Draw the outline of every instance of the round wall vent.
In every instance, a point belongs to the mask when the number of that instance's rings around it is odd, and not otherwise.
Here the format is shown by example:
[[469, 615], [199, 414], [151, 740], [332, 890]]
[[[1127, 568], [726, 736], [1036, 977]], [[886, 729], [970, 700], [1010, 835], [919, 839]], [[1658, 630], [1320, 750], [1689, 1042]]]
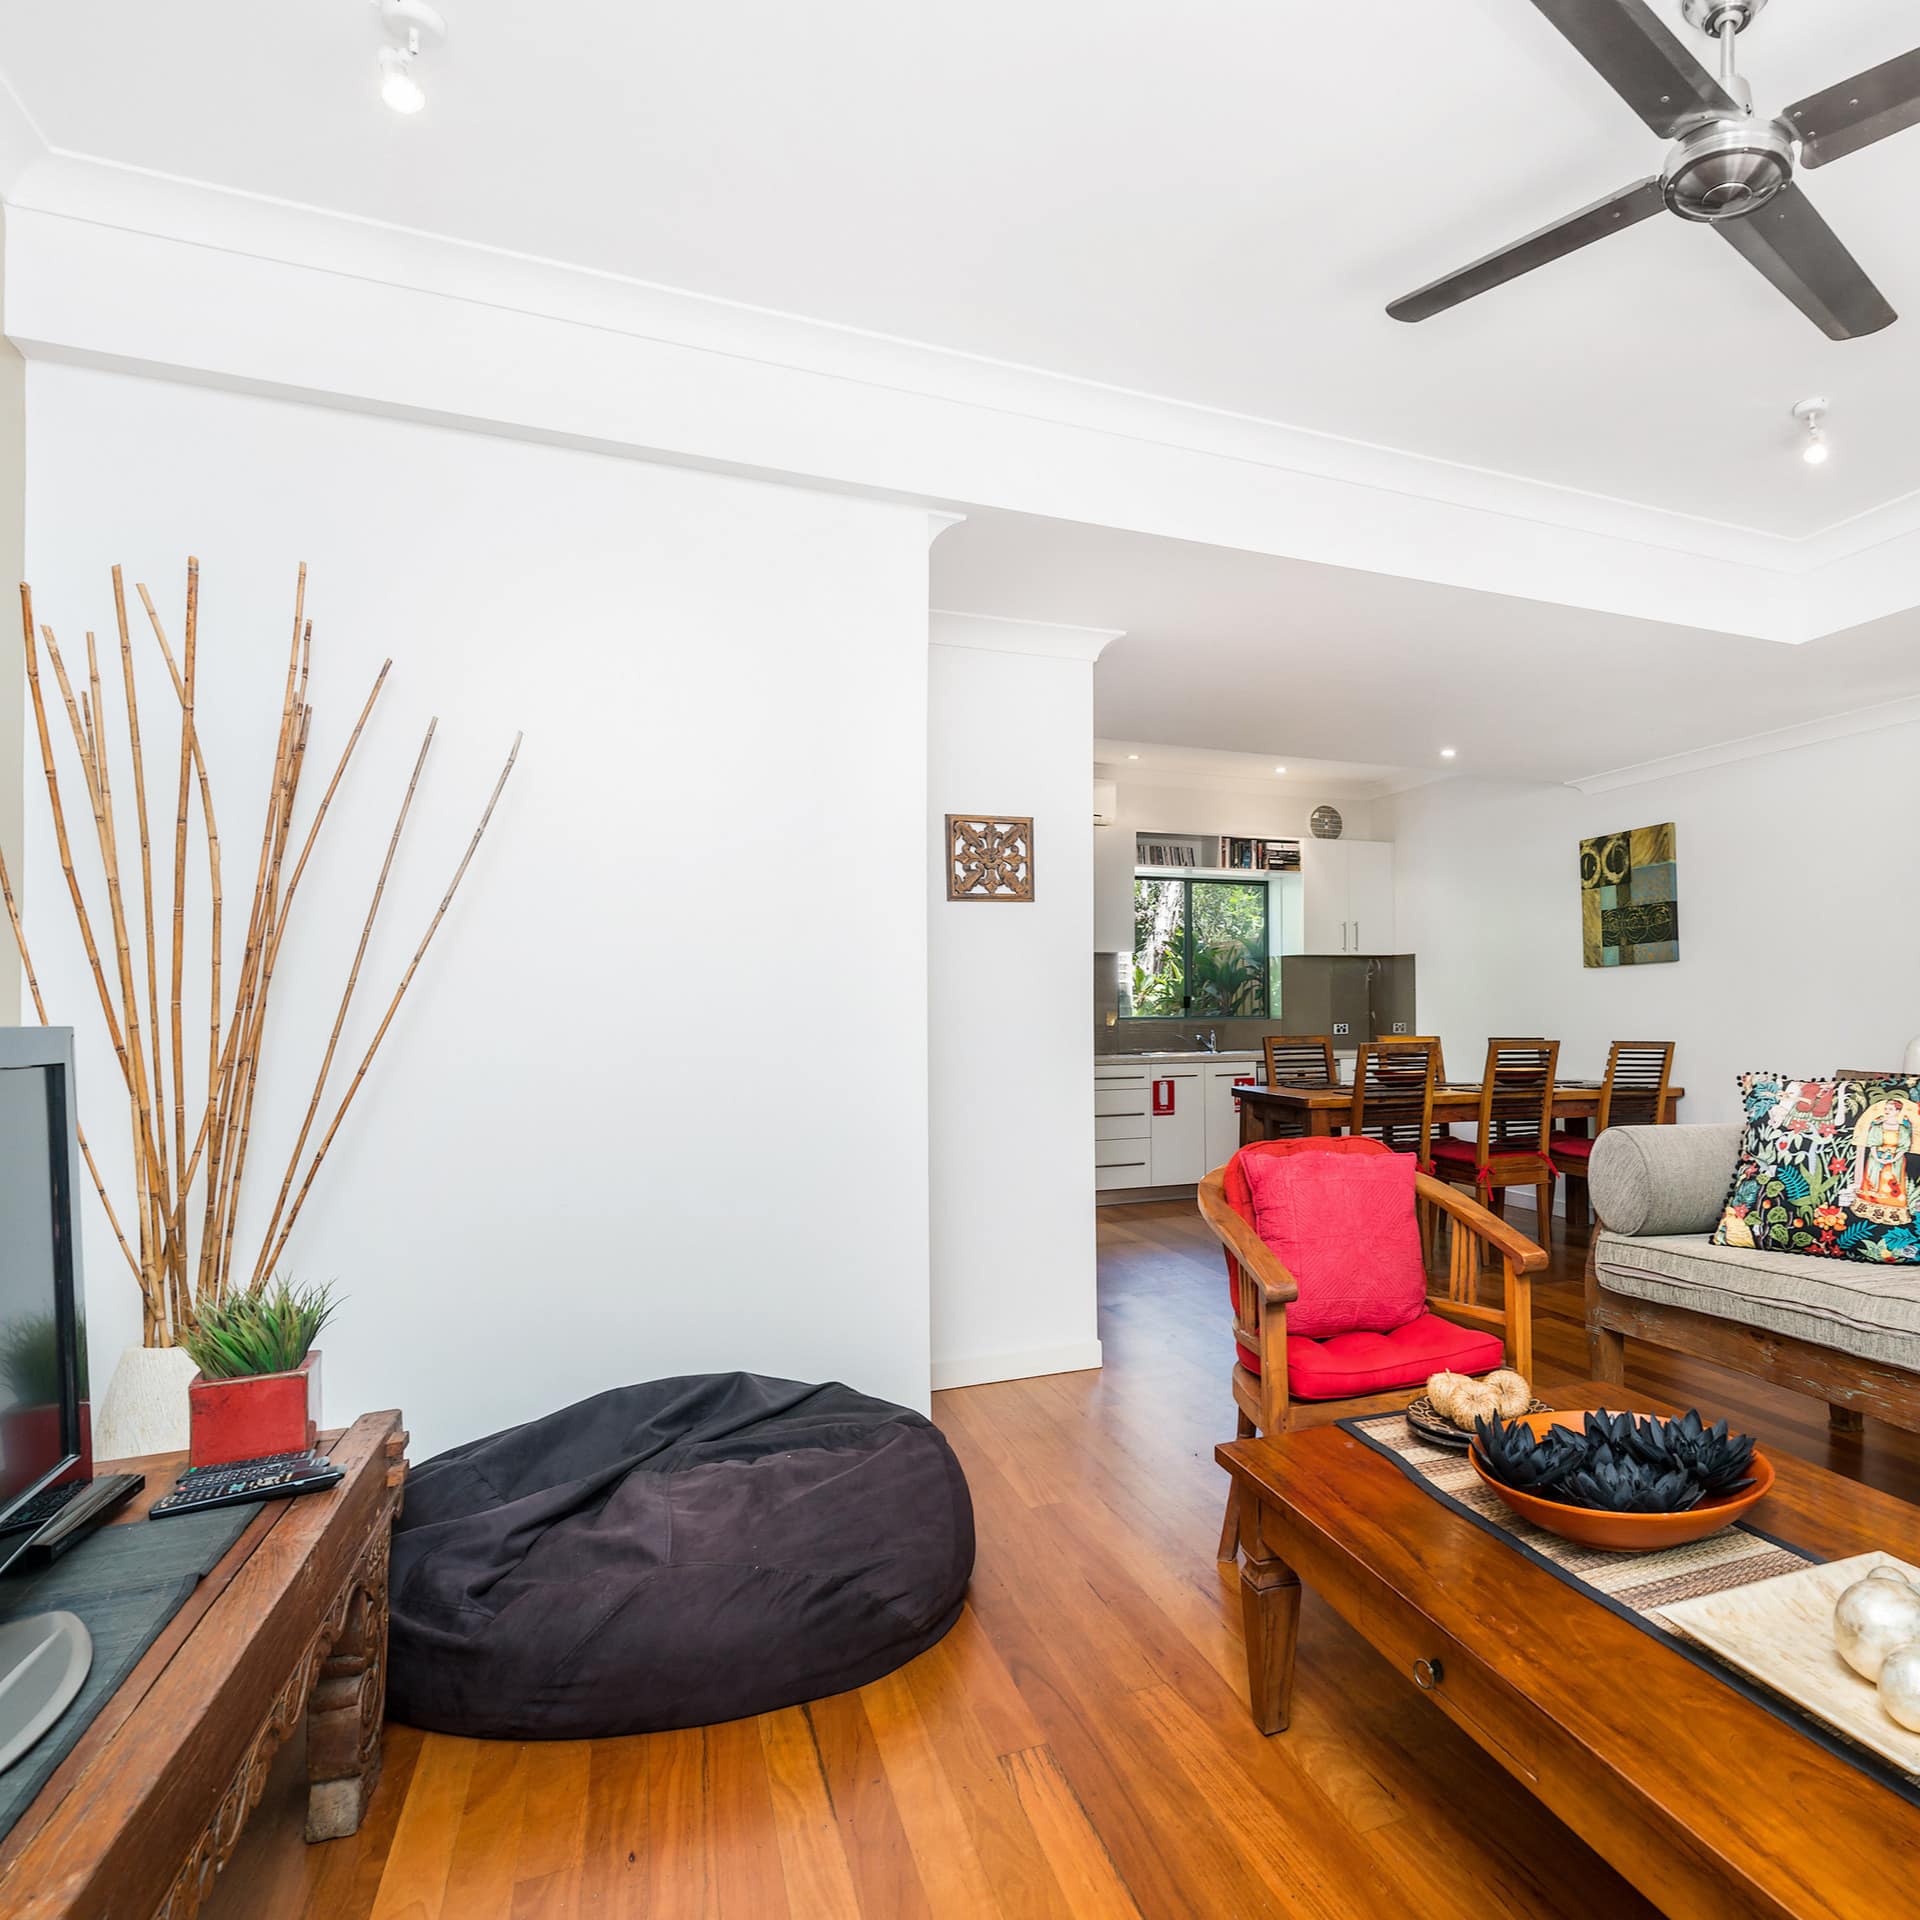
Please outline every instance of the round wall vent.
[[1336, 808], [1329, 804], [1323, 804], [1316, 807], [1310, 815], [1310, 829], [1314, 837], [1337, 840], [1343, 832], [1343, 820]]

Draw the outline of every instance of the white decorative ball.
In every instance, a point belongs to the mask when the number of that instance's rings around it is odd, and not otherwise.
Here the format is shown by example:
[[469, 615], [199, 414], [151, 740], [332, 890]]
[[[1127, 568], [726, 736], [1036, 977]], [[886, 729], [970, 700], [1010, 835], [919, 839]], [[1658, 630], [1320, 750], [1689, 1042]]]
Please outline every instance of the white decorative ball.
[[1849, 1587], [1837, 1601], [1834, 1614], [1834, 1640], [1839, 1655], [1864, 1678], [1877, 1682], [1883, 1662], [1894, 1648], [1920, 1639], [1920, 1590], [1907, 1583], [1870, 1576]]
[[1920, 1732], [1920, 1640], [1901, 1644], [1888, 1652], [1882, 1665], [1878, 1682], [1881, 1704], [1890, 1717], [1905, 1728]]

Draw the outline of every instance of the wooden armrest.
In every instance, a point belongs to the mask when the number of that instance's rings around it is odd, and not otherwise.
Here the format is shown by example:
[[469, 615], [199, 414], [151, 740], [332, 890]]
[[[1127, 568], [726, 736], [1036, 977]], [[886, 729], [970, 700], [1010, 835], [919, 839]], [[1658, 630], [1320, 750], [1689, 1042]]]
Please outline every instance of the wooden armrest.
[[1530, 1273], [1544, 1268], [1548, 1261], [1548, 1253], [1460, 1189], [1424, 1174], [1416, 1175], [1416, 1196], [1432, 1203], [1502, 1254], [1518, 1273]]
[[1299, 1297], [1297, 1283], [1253, 1229], [1227, 1202], [1224, 1191], [1224, 1169], [1216, 1169], [1205, 1177], [1198, 1187], [1198, 1206], [1205, 1223], [1248, 1278], [1260, 1287], [1265, 1305], [1281, 1307]]

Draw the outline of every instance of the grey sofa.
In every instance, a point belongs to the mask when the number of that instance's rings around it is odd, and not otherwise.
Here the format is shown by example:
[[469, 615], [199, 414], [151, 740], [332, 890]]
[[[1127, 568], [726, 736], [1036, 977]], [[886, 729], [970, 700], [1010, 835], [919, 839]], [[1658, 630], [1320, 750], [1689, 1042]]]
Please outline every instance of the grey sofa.
[[1710, 1245], [1731, 1181], [1742, 1127], [1734, 1124], [1610, 1128], [1593, 1144], [1589, 1190], [1598, 1222], [1587, 1261], [1586, 1318], [1595, 1377], [1619, 1382], [1627, 1337], [1747, 1372], [1827, 1401], [1836, 1428], [1856, 1431], [1865, 1413], [1920, 1431], [1920, 1266], [1898, 1266]]

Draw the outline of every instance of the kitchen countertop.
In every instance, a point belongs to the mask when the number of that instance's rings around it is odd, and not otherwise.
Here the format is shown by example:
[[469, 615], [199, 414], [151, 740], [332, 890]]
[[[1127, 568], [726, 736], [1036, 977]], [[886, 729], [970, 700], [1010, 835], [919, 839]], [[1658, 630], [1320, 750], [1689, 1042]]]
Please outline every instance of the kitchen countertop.
[[1256, 1051], [1223, 1049], [1218, 1052], [1199, 1050], [1158, 1050], [1138, 1052], [1095, 1054], [1094, 1061], [1096, 1070], [1124, 1071], [1136, 1066], [1149, 1063], [1213, 1063], [1225, 1065], [1244, 1065], [1258, 1062], [1264, 1057]]

